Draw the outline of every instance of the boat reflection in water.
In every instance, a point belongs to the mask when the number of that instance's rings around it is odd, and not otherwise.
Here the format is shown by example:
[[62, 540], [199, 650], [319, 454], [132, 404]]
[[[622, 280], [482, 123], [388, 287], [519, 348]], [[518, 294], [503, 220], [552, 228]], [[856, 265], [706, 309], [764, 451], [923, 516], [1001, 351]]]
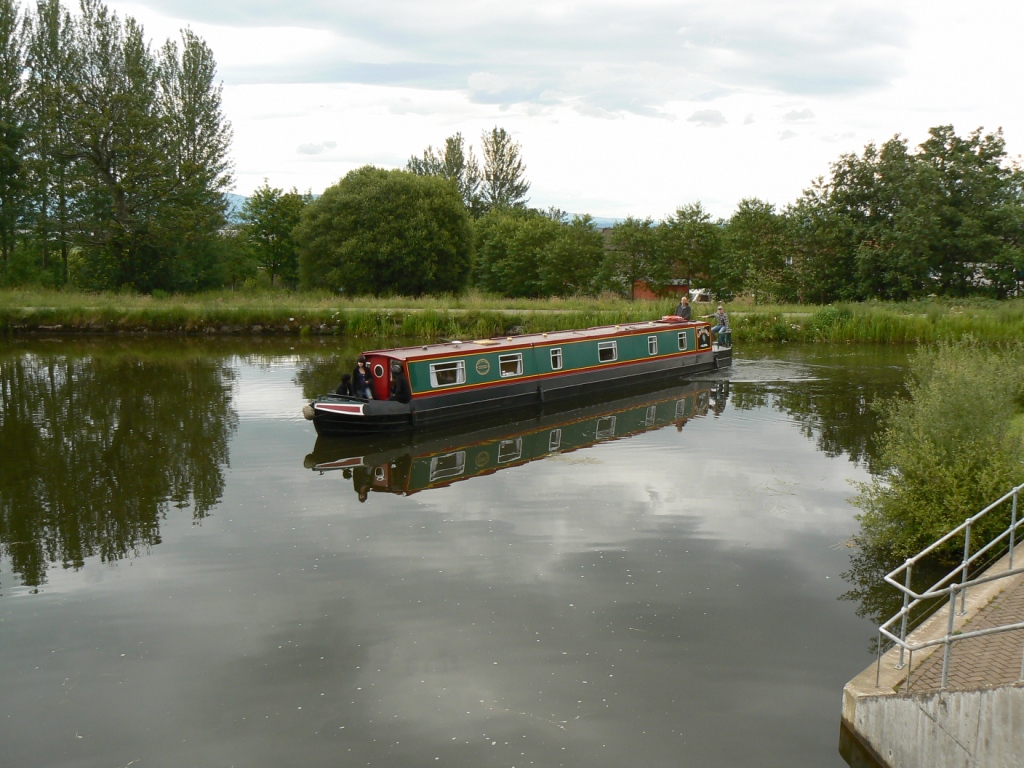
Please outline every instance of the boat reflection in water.
[[500, 424], [478, 425], [458, 431], [415, 433], [402, 438], [358, 439], [318, 438], [313, 452], [306, 457], [305, 466], [319, 473], [338, 470], [351, 481], [360, 501], [365, 501], [370, 491], [407, 495], [519, 465], [551, 455], [567, 452], [673, 425], [680, 430], [689, 419], [722, 412], [728, 399], [728, 381], [683, 384], [612, 400], [591, 401], [582, 406]]

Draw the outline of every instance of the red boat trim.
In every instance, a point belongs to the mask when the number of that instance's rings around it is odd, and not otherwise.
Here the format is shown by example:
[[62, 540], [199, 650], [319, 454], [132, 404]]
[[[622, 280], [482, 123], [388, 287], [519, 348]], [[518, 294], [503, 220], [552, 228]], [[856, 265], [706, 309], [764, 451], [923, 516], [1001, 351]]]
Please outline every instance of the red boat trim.
[[315, 403], [315, 409], [335, 413], [356, 415], [363, 416], [363, 404], [346, 404], [324, 403]]

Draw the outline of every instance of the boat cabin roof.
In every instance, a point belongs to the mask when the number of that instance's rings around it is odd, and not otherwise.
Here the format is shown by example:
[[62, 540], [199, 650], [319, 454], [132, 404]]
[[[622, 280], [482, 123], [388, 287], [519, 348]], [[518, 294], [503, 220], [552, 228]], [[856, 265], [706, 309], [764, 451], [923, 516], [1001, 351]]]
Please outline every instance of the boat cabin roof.
[[457, 340], [417, 346], [367, 351], [365, 355], [381, 355], [394, 359], [406, 361], [465, 353], [470, 354], [481, 352], [539, 346], [546, 346], [591, 339], [612, 338], [638, 333], [671, 330], [708, 325], [707, 321], [654, 320], [650, 321], [593, 327], [587, 329], [533, 333], [474, 340]]

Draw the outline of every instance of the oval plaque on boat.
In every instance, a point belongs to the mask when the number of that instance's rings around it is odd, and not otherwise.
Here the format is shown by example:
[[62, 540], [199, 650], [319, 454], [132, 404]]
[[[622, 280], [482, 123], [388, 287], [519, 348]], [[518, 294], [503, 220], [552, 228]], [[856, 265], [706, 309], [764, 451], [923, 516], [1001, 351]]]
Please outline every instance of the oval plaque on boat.
[[485, 358], [481, 358], [477, 360], [475, 365], [475, 369], [479, 376], [483, 376], [487, 375], [490, 369], [490, 362]]

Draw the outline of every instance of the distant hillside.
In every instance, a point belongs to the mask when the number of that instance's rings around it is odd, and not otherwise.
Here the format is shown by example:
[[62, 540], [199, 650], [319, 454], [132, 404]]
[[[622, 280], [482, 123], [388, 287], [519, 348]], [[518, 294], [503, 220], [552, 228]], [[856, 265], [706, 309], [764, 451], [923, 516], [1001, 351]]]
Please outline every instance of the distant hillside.
[[236, 223], [239, 221], [239, 214], [247, 199], [247, 197], [233, 193], [225, 193], [224, 197], [228, 205], [227, 216], [229, 222]]
[[595, 227], [602, 229], [612, 227], [625, 220], [623, 218], [603, 217], [592, 217], [593, 222]]
[[[248, 197], [233, 193], [225, 193], [224, 196], [228, 206], [227, 216], [230, 223], [239, 223], [239, 215]], [[600, 229], [612, 227], [616, 224], [625, 220], [621, 218], [607, 217], [591, 217], [595, 227]], [[570, 217], [575, 214], [570, 214]]]

